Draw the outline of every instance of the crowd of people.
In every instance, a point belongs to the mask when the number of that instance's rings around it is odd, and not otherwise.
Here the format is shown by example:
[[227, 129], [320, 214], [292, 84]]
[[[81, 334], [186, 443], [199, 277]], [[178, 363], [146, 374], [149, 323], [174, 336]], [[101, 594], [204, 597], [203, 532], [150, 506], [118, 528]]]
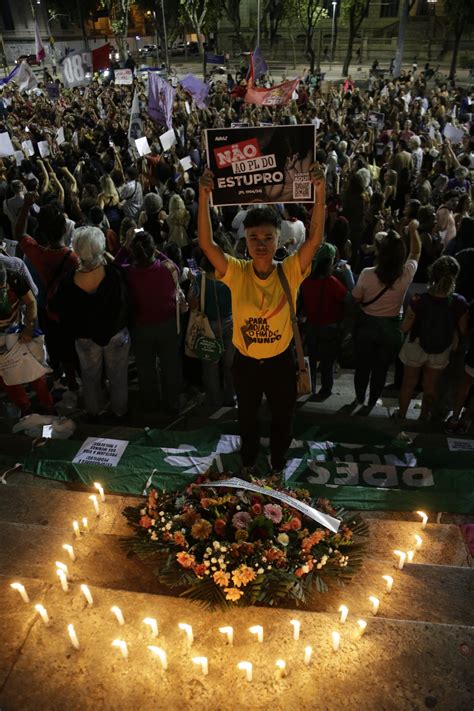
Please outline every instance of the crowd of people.
[[[177, 414], [185, 404], [185, 393], [200, 386], [210, 407], [238, 405], [245, 467], [251, 467], [256, 454], [256, 412], [264, 392], [272, 409], [272, 469], [281, 470], [296, 397], [290, 309], [286, 303], [278, 347], [266, 348], [248, 338], [248, 319], [261, 317], [284, 291], [276, 264], [281, 263], [291, 291], [311, 369], [313, 398], [320, 402], [332, 396], [337, 367], [354, 369], [354, 408], [368, 414], [381, 401], [391, 367], [400, 398], [396, 418], [404, 420], [416, 389], [423, 391], [420, 418], [443, 421], [449, 432], [466, 432], [470, 425], [470, 393], [474, 380], [474, 314], [469, 309], [474, 296], [474, 213], [472, 209], [472, 178], [474, 174], [474, 96], [470, 91], [428, 81], [423, 72], [411, 71], [396, 79], [372, 76], [368, 87], [359, 87], [350, 79], [334, 85], [307, 75], [287, 105], [270, 107], [245, 103], [245, 86], [227, 78], [213, 80], [205, 109], [198, 109], [178, 84], [173, 109], [174, 147], [164, 152], [158, 138], [167, 129], [148, 118], [146, 83], [137, 77], [131, 87], [93, 82], [87, 87], [66, 89], [59, 83], [59, 97], [51, 98], [45, 85], [21, 94], [11, 81], [0, 92], [0, 133], [8, 133], [17, 153], [0, 159], [0, 385], [23, 417], [34, 409], [54, 413], [59, 388], [78, 393], [87, 417], [94, 422], [108, 413], [117, 420], [128, 419], [129, 375], [136, 368], [141, 409]], [[205, 128], [228, 127], [235, 123], [248, 126], [313, 124], [318, 135], [313, 181], [316, 187], [316, 203], [208, 208], [213, 176], [205, 172]], [[11, 348], [12, 336], [25, 347], [44, 337], [48, 369], [38, 377], [13, 382], [1, 362]], [[185, 333], [194, 310], [202, 308], [221, 347], [218, 360], [189, 358]], [[143, 132], [152, 152], [140, 158], [128, 136], [133, 91], [138, 91]], [[191, 166], [185, 170], [180, 159], [190, 156]]]

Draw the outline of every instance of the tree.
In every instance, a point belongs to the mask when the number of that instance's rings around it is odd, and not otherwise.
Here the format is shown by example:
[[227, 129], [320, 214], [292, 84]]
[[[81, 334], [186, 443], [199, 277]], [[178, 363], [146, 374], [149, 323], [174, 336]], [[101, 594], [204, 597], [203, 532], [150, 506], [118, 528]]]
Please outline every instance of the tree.
[[290, 26], [296, 16], [305, 34], [305, 52], [310, 65], [310, 72], [314, 73], [315, 69], [316, 57], [314, 49], [314, 37], [317, 26], [321, 21], [328, 18], [328, 14], [326, 10], [322, 5], [322, 0], [287, 0], [286, 4], [286, 13]]
[[347, 47], [346, 54], [342, 70], [342, 77], [347, 76], [351, 62], [355, 37], [365, 17], [367, 17], [370, 0], [343, 0], [342, 7], [342, 18], [344, 23], [348, 25], [349, 35], [347, 43]]
[[452, 58], [449, 76], [449, 79], [454, 80], [456, 71], [459, 47], [462, 36], [468, 24], [474, 21], [474, 3], [470, 0], [445, 0], [444, 4], [444, 8], [449, 24], [453, 31], [454, 35], [454, 42]]
[[225, 0], [224, 7], [225, 13], [233, 27], [239, 47], [242, 50], [246, 49], [246, 41], [241, 30], [241, 19], [240, 12], [241, 0]]
[[213, 0], [180, 0], [180, 6], [183, 17], [183, 19], [189, 21], [193, 28], [197, 36], [200, 55], [204, 55], [204, 47], [202, 39], [207, 21], [213, 9]]
[[125, 59], [127, 55], [126, 47], [128, 30], [128, 18], [130, 5], [133, 0], [100, 0], [100, 6], [107, 10], [110, 24], [113, 33], [117, 44], [117, 48], [121, 59]]
[[266, 23], [267, 33], [270, 43], [270, 47], [273, 49], [280, 25], [287, 14], [288, 4], [287, 0], [266, 0], [264, 4], [263, 17]]

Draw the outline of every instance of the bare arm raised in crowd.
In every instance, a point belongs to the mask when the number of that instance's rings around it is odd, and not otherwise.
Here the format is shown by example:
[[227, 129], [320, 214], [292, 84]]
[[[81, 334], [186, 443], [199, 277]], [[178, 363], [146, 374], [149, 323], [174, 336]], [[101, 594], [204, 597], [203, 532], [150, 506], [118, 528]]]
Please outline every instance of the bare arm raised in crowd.
[[314, 192], [315, 200], [307, 238], [298, 251], [301, 270], [304, 273], [310, 265], [316, 252], [321, 244], [324, 234], [326, 187], [324, 172], [317, 163], [310, 170], [310, 177], [314, 187]]
[[411, 220], [408, 226], [408, 230], [410, 239], [410, 252], [408, 258], [412, 260], [419, 261], [421, 253], [421, 241], [418, 229], [419, 224], [417, 220]]
[[227, 258], [224, 252], [216, 243], [213, 238], [210, 214], [210, 196], [214, 186], [213, 173], [207, 168], [201, 177], [199, 185], [198, 226], [198, 232], [199, 246], [214, 267], [221, 276], [225, 275], [227, 271]]

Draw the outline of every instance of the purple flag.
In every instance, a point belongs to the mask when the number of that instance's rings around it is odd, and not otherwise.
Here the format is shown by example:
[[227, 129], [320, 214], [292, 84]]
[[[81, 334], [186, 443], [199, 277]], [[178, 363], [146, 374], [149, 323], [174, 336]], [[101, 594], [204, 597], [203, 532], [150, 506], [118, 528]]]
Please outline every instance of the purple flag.
[[193, 75], [194, 74], [187, 74], [180, 82], [181, 86], [192, 96], [198, 108], [203, 109], [207, 107], [207, 99], [210, 89], [209, 85]]
[[267, 63], [264, 59], [261, 49], [258, 47], [256, 47], [252, 55], [253, 75], [254, 80], [258, 79], [262, 76], [267, 73], [268, 69]]
[[165, 80], [158, 75], [150, 72], [149, 77], [148, 112], [150, 118], [158, 124], [165, 125], [168, 129], [172, 129], [172, 115], [175, 93], [175, 89]]

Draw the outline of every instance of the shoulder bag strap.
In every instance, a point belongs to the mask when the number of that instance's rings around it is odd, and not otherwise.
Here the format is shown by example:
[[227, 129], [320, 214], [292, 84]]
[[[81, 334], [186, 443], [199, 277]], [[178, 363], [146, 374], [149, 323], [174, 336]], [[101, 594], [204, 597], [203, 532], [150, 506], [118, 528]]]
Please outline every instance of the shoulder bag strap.
[[218, 297], [216, 280], [214, 278], [213, 280], [214, 286], [214, 290], [216, 306], [218, 319], [219, 337], [219, 339], [223, 347], [223, 345], [222, 326], [221, 321], [219, 304]]
[[298, 366], [299, 371], [303, 372], [305, 369], [304, 352], [300, 332], [298, 326], [296, 315], [291, 296], [290, 288], [285, 274], [283, 269], [281, 263], [277, 263], [277, 271], [281, 284], [289, 305], [290, 313], [297, 356]]
[[202, 273], [201, 280], [201, 286], [200, 303], [200, 307], [201, 313], [205, 314], [205, 300], [206, 282], [206, 278], [204, 270]]
[[367, 302], [360, 302], [360, 306], [365, 307], [369, 306], [373, 304], [377, 301], [388, 291], [389, 287], [390, 286], [385, 286], [375, 297]]

